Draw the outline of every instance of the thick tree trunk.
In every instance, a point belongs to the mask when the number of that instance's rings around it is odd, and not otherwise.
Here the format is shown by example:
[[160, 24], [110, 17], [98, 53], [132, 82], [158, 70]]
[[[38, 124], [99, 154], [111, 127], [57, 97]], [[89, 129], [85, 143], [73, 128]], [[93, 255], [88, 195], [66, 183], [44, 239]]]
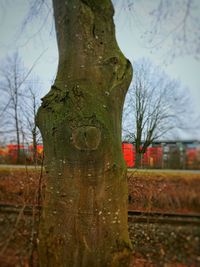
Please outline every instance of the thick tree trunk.
[[116, 43], [113, 19], [113, 8], [110, 0], [97, 1], [93, 0], [53, 0], [54, 13], [58, 43], [59, 57], [58, 73], [55, 82], [50, 91], [43, 99], [43, 103], [38, 112], [37, 121], [43, 137], [45, 157], [48, 175], [44, 205], [40, 227], [39, 244], [40, 267], [81, 267], [128, 266], [131, 247], [128, 234], [127, 219], [127, 188], [126, 171], [121, 149], [121, 118], [124, 98], [132, 76], [132, 69], [130, 63], [122, 54]]

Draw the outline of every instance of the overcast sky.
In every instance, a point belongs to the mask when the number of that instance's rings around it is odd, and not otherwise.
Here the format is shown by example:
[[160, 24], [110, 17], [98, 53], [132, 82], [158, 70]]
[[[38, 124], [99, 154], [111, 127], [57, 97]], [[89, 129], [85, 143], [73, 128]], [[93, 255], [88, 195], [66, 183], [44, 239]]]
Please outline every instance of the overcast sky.
[[[22, 0], [4, 1], [0, 0], [5, 5], [0, 5], [0, 59], [4, 59], [6, 55], [9, 55], [17, 49], [23, 60], [26, 67], [30, 67], [37, 58], [42, 54], [40, 59], [34, 69], [34, 73], [40, 77], [42, 82], [42, 95], [48, 92], [56, 73], [57, 65], [57, 47], [54, 33], [50, 34], [52, 27], [52, 20], [49, 16], [45, 26], [37, 33], [43, 22], [43, 18], [42, 17], [36, 21], [29, 24], [25, 31], [21, 32], [20, 28], [23, 20], [27, 14], [29, 0]], [[142, 36], [141, 27], [146, 27], [141, 23], [148, 24], [148, 19], [145, 14], [148, 14], [148, 6], [145, 6], [145, 2], [149, 4], [149, 0], [142, 0], [142, 12], [139, 8], [134, 18], [134, 13], [128, 12], [129, 10], [117, 9], [115, 18], [117, 39], [120, 47], [126, 56], [132, 61], [142, 57], [148, 57], [154, 63], [167, 72], [169, 76], [180, 80], [183, 86], [187, 86], [196, 110], [196, 114], [200, 113], [200, 61], [196, 60], [193, 55], [177, 57], [170, 61], [166, 53], [169, 52], [169, 42], [164, 42], [160, 45], [160, 49], [150, 49]], [[13, 2], [17, 4], [13, 8]], [[200, 12], [200, 3], [199, 5], [199, 14]], [[143, 13], [141, 17], [139, 12]], [[194, 135], [198, 138], [198, 134]]]

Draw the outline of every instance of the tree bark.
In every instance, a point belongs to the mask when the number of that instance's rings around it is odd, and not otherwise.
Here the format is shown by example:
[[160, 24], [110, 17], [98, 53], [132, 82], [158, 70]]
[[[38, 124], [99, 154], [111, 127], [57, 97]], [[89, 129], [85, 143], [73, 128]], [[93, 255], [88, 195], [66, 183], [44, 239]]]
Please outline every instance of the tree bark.
[[40, 227], [39, 240], [39, 251], [40, 267], [81, 267], [128, 266], [131, 250], [127, 224], [127, 187], [126, 170], [121, 147], [121, 123], [122, 111], [125, 95], [132, 77], [132, 70], [131, 65], [121, 52], [116, 42], [113, 18], [114, 11], [110, 0], [97, 1], [93, 0], [53, 0], [54, 13], [59, 53], [59, 62], [56, 80], [50, 91], [44, 98], [37, 116], [37, 123], [42, 133], [46, 165], [48, 176], [46, 187], [45, 198]]
[[140, 168], [140, 159], [141, 161], [140, 153], [137, 153], [136, 151], [135, 156], [135, 163], [134, 167], [136, 168]]
[[33, 151], [33, 161], [34, 165], [37, 165], [38, 154], [37, 149], [37, 134], [36, 130], [37, 132], [36, 126], [34, 126], [32, 132], [32, 137], [33, 149], [32, 153]]
[[17, 108], [17, 104], [16, 104], [15, 108], [14, 112], [15, 110], [15, 116], [14, 114], [15, 118], [15, 128], [16, 132], [17, 146], [17, 154], [16, 163], [19, 164], [21, 160], [21, 156], [20, 145], [20, 135], [19, 124], [18, 115]]
[[37, 145], [37, 131], [36, 120], [37, 110], [36, 99], [36, 95], [32, 92], [30, 93], [32, 93], [33, 109], [34, 122], [32, 130], [32, 135], [33, 151], [33, 159], [34, 165], [37, 165], [38, 156]]

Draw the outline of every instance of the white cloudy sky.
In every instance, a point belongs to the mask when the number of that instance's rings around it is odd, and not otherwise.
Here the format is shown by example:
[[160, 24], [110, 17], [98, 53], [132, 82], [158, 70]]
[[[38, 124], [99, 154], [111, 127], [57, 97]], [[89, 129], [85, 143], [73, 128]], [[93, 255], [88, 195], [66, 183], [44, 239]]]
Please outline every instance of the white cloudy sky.
[[[25, 66], [30, 67], [37, 58], [42, 54], [42, 56], [38, 62], [34, 70], [35, 74], [40, 76], [42, 83], [42, 94], [46, 94], [49, 89], [56, 72], [57, 64], [57, 47], [54, 32], [50, 35], [49, 33], [52, 28], [52, 18], [48, 20], [45, 27], [38, 33], [38, 29], [43, 22], [42, 17], [33, 23], [28, 25], [27, 30], [21, 32], [20, 29], [23, 20], [27, 13], [28, 1], [26, 0], [11, 0], [6, 1], [0, 0], [4, 4], [0, 5], [0, 59], [6, 58], [4, 57], [10, 54], [17, 49], [23, 59]], [[128, 58], [132, 61], [142, 57], [148, 57], [157, 65], [165, 71], [173, 78], [179, 79], [184, 86], [187, 86], [190, 94], [194, 103], [195, 111], [197, 115], [200, 114], [200, 61], [196, 60], [193, 56], [187, 56], [187, 55], [175, 58], [172, 62], [168, 62], [167, 54], [169, 42], [163, 42], [160, 49], [150, 50], [141, 35], [141, 27], [145, 27], [148, 22], [146, 15], [148, 12], [148, 7], [146, 8], [145, 4], [150, 2], [147, 0], [142, 0], [142, 10], [138, 9], [137, 17], [134, 17], [134, 13], [126, 12], [122, 9], [117, 9], [115, 18], [117, 39], [122, 50]], [[198, 133], [194, 136], [198, 138]], [[143, 21], [145, 25], [141, 25]]]

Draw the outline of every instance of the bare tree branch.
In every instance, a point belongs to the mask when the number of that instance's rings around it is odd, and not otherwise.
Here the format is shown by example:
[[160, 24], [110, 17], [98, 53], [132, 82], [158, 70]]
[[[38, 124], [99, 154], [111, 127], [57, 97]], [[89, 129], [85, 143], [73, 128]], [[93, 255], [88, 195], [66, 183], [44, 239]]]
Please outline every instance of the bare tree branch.
[[186, 122], [187, 114], [184, 110], [184, 118], [182, 118], [183, 110], [185, 106], [189, 107], [189, 102], [184, 90], [184, 95], [182, 92], [180, 84], [176, 81], [171, 80], [148, 61], [143, 59], [135, 63], [135, 79], [127, 95], [124, 108], [123, 121], [123, 135], [125, 139], [134, 142], [136, 151], [136, 156], [145, 153], [147, 148], [152, 142], [168, 133], [173, 129], [183, 126], [183, 124], [188, 125]]

